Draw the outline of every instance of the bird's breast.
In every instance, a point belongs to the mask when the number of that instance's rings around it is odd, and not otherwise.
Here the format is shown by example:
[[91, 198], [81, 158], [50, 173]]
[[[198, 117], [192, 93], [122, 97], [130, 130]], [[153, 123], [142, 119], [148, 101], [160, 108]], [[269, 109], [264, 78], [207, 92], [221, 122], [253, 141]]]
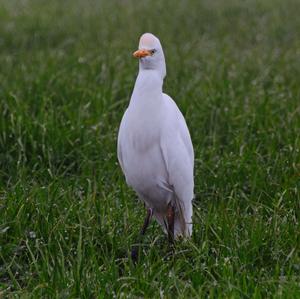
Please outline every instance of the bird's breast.
[[153, 208], [161, 208], [169, 202], [170, 198], [170, 192], [165, 190], [162, 186], [168, 180], [168, 176], [159, 144], [152, 139], [152, 143], [145, 139], [144, 148], [140, 142], [133, 142], [131, 146], [125, 151], [123, 158], [125, 174], [127, 183], [134, 189], [147, 204], [149, 206]]
[[141, 127], [134, 130], [128, 131], [127, 137], [122, 143], [122, 154], [126, 178], [129, 184], [135, 188], [138, 186], [144, 186], [151, 181], [151, 184], [159, 177], [163, 178], [167, 176], [160, 144], [160, 133], [153, 130], [141, 129]]

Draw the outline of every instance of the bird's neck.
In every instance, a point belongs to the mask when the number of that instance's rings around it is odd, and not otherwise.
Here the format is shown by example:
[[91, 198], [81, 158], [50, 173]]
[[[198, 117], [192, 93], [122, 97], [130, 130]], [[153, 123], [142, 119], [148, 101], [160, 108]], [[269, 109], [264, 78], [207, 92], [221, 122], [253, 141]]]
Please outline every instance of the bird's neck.
[[137, 104], [139, 103], [143, 105], [147, 105], [147, 102], [151, 101], [152, 103], [158, 101], [160, 101], [162, 96], [162, 92], [163, 80], [158, 72], [154, 70], [140, 70], [136, 80], [130, 104]]

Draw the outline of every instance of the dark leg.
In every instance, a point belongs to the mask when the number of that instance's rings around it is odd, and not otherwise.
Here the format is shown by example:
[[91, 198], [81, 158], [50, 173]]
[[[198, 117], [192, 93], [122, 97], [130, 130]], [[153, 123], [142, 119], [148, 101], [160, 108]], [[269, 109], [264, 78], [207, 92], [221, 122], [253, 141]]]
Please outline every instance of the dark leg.
[[169, 241], [170, 243], [174, 243], [174, 226], [175, 210], [174, 208], [170, 203], [167, 210], [167, 223], [168, 235]]
[[140, 233], [142, 236], [145, 235], [146, 230], [149, 224], [153, 214], [153, 211], [150, 207], [147, 211], [147, 214], [145, 219], [144, 222], [143, 226]]
[[[149, 224], [153, 214], [153, 211], [150, 207], [147, 211], [147, 214], [145, 219], [144, 222], [143, 226], [140, 232], [140, 235], [139, 242], [141, 239], [145, 234], [147, 228]], [[138, 259], [138, 245], [134, 245], [131, 252], [131, 257], [134, 263], [136, 263]]]

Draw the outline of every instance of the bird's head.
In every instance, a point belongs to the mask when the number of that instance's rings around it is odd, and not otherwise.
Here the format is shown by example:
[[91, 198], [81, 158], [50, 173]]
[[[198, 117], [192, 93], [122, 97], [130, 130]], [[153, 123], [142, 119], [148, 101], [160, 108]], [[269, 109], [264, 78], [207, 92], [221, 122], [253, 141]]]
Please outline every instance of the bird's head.
[[139, 46], [138, 50], [133, 53], [134, 57], [139, 59], [140, 70], [154, 70], [158, 71], [160, 75], [164, 78], [166, 74], [166, 67], [164, 55], [162, 47], [159, 39], [150, 33], [144, 33], [141, 37], [139, 42]]

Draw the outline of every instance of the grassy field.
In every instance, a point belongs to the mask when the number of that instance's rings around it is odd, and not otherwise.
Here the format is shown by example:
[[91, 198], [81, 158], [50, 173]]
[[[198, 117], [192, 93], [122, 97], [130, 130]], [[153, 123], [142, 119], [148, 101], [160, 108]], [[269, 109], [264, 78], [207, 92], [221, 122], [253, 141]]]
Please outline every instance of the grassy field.
[[[83, 1], [1, 0], [0, 6], [0, 297], [45, 298], [132, 298], [136, 297], [171, 298], [225, 297], [230, 298], [300, 298], [300, 108], [300, 2], [296, 0], [234, 1], [157, 1]], [[170, 253], [165, 236], [155, 222], [151, 225], [143, 244], [141, 257], [137, 266], [133, 266], [128, 254], [141, 226], [145, 212], [132, 190], [127, 187], [116, 158], [116, 139], [119, 123], [129, 100], [137, 72], [137, 61], [132, 58], [132, 51], [136, 49], [140, 33], [151, 31], [161, 39], [167, 62], [165, 89], [176, 101], [185, 116], [191, 132], [196, 154], [194, 217], [194, 232], [192, 240], [177, 243], [174, 253]]]

